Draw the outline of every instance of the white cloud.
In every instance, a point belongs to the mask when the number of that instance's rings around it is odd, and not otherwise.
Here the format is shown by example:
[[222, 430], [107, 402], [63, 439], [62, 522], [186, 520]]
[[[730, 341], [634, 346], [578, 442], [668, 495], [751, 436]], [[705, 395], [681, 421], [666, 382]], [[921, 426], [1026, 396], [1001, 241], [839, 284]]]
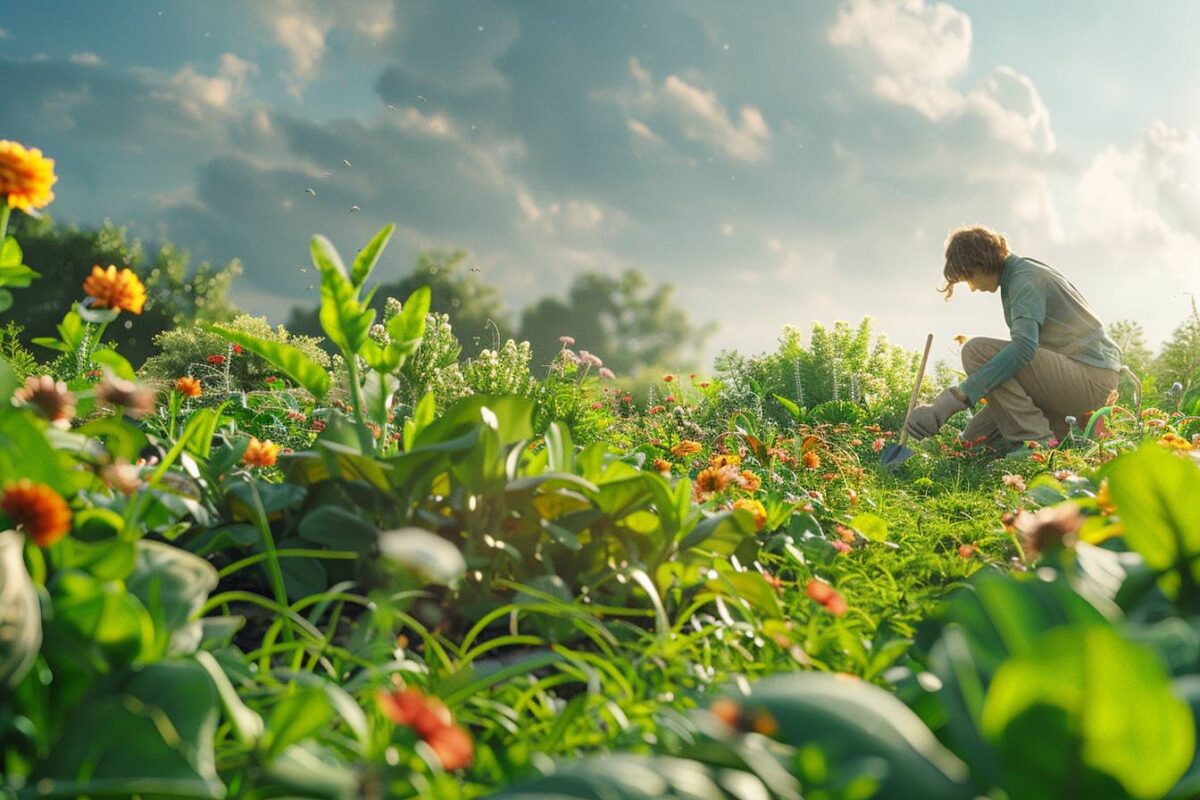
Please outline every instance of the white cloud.
[[10, 38], [10, 34], [6, 28], [0, 27], [0, 40], [2, 40]]
[[102, 59], [97, 54], [87, 51], [72, 54], [68, 59], [70, 63], [83, 66], [98, 66], [103, 64]]
[[942, 2], [927, 3], [923, 0], [852, 0], [839, 11], [837, 21], [827, 35], [829, 42], [837, 47], [864, 51], [872, 57], [874, 70], [872, 88], [877, 95], [891, 102], [912, 107], [930, 119], [937, 120], [960, 111], [964, 102], [961, 94], [949, 84], [965, 70], [968, 63], [972, 36], [971, 22], [966, 14]]
[[1007, 66], [999, 66], [969, 92], [966, 99], [969, 108], [983, 118], [996, 138], [1013, 144], [1020, 150], [1027, 153], [1052, 153], [1056, 148], [1056, 138], [1051, 125], [1050, 114], [1032, 80]]
[[394, 10], [392, 0], [342, 0], [319, 2], [312, 0], [276, 0], [262, 5], [262, 15], [279, 43], [289, 55], [290, 71], [284, 76], [289, 83], [289, 93], [299, 97], [306, 85], [317, 77], [319, 66], [326, 53], [328, 36], [333, 29], [344, 28], [376, 44], [386, 38], [394, 28]]
[[220, 58], [217, 74], [212, 76], [202, 75], [192, 64], [186, 64], [170, 78], [169, 84], [174, 95], [184, 109], [198, 118], [209, 112], [230, 110], [236, 101], [244, 96], [248, 78], [258, 73], [258, 67], [252, 62], [243, 59], [231, 53], [223, 53]]
[[629, 70], [635, 85], [632, 91], [593, 94], [596, 98], [613, 100], [626, 109], [626, 124], [637, 145], [658, 145], [663, 137], [651, 129], [645, 119], [654, 119], [659, 130], [670, 128], [687, 140], [701, 143], [725, 156], [729, 160], [754, 164], [764, 162], [768, 157], [771, 132], [760, 110], [752, 105], [741, 106], [734, 120], [714, 91], [702, 89], [677, 74], [670, 74], [657, 86], [650, 72], [634, 57], [629, 63]]
[[1174, 129], [1157, 120], [1133, 147], [1123, 151], [1111, 145], [1095, 157], [1081, 177], [1075, 190], [1078, 206], [1077, 235], [1107, 243], [1162, 245], [1182, 237], [1200, 238], [1200, 144], [1194, 131]]

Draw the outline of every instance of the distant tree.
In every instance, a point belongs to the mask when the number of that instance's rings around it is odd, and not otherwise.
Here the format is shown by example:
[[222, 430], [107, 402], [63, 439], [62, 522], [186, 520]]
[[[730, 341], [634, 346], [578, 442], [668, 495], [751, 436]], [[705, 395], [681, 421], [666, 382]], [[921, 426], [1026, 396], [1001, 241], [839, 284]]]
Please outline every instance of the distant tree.
[[[22, 216], [15, 223], [13, 231], [24, 253], [24, 262], [43, 275], [28, 288], [16, 290], [16, 302], [4, 316], [24, 328], [20, 340], [26, 344], [35, 337], [52, 335], [72, 302], [83, 299], [82, 285], [94, 265], [128, 267], [139, 275], [146, 287], [147, 299], [141, 315], [123, 314], [119, 322], [109, 327], [104, 338], [117, 344], [119, 351], [136, 366], [158, 350], [152, 343], [154, 335], [171, 328], [200, 321], [219, 321], [231, 318], [237, 311], [228, 298], [230, 284], [243, 268], [236, 260], [220, 268], [204, 262], [189, 270], [189, 253], [168, 242], [161, 243], [152, 260], [147, 260], [140, 240], [127, 238], [127, 230], [108, 222], [94, 230], [57, 225], [48, 217], [39, 220]], [[51, 352], [33, 348], [41, 356], [49, 356]]]
[[[371, 306], [377, 310], [376, 320], [381, 321], [386, 298], [391, 297], [404, 301], [416, 288], [428, 285], [431, 289], [431, 311], [448, 314], [458, 337], [464, 346], [461, 358], [465, 358], [485, 347], [495, 348], [514, 335], [499, 291], [465, 268], [467, 252], [434, 250], [419, 253], [413, 271], [400, 280], [380, 284], [373, 295]], [[293, 307], [287, 327], [294, 334], [324, 336], [319, 319], [319, 308]]]
[[674, 286], [667, 284], [653, 285], [642, 271], [630, 269], [615, 277], [599, 273], [583, 273], [574, 280], [565, 299], [547, 297], [526, 308], [522, 315], [519, 337], [532, 343], [534, 363], [541, 366], [548, 365], [561, 347], [559, 336], [569, 335], [576, 340], [576, 348], [594, 353], [616, 372], [626, 374], [642, 367], [662, 365], [674, 368], [684, 367], [697, 353], [704, 340], [702, 331], [693, 325], [687, 312], [673, 303]]
[[1177, 327], [1164, 345], [1154, 365], [1154, 371], [1159, 386], [1165, 389], [1176, 382], [1182, 383], [1186, 390], [1194, 382], [1200, 380], [1200, 311], [1193, 295], [1191, 306], [1191, 314]]
[[1153, 360], [1153, 354], [1146, 344], [1143, 326], [1139, 323], [1131, 320], [1120, 320], [1108, 325], [1108, 334], [1121, 349], [1124, 365], [1128, 367], [1137, 375], [1143, 379], [1150, 375], [1151, 367]]

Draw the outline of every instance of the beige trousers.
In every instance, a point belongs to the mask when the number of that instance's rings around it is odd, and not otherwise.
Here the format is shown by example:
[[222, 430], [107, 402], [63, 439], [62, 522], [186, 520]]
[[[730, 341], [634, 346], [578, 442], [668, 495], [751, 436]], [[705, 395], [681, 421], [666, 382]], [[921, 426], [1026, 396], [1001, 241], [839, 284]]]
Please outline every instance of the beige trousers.
[[[1091, 412], [1104, 406], [1108, 395], [1117, 387], [1119, 371], [1087, 365], [1040, 346], [1032, 362], [1016, 372], [1014, 376], [996, 387], [986, 396], [987, 404], [969, 422], [961, 436], [964, 442], [986, 437], [984, 445], [1000, 450], [1008, 450], [1030, 440], [1063, 439], [1068, 431], [1067, 416], [1075, 416], [1080, 427], [1086, 425]], [[965, 372], [971, 376], [1005, 346], [1009, 341], [977, 336], [967, 341], [962, 348], [962, 361]]]

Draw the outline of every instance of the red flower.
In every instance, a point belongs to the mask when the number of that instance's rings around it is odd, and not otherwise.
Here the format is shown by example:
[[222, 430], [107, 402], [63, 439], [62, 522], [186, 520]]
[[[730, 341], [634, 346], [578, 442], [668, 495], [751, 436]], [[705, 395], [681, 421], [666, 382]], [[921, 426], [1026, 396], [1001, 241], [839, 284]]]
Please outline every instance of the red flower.
[[977, 551], [976, 545], [972, 544], [963, 544], [958, 549], [958, 554], [961, 559], [969, 559], [974, 556]]
[[382, 710], [397, 724], [410, 728], [433, 749], [445, 770], [456, 770], [470, 765], [473, 759], [473, 744], [467, 731], [455, 723], [449, 711], [438, 698], [424, 695], [420, 690], [412, 688], [381, 694], [379, 700]]
[[648, 409], [648, 413], [652, 415], [656, 414], [661, 413], [665, 411], [665, 407], [661, 405], [656, 405]]
[[243, 348], [237, 344], [232, 344], [232, 352], [239, 355], [243, 353]]
[[806, 587], [806, 593], [808, 597], [824, 607], [827, 611], [835, 616], [839, 616], [848, 610], [848, 605], [840, 593], [830, 585], [816, 579], [810, 579]]
[[209, 355], [206, 359], [207, 363], [211, 365], [220, 365], [224, 363], [225, 359], [224, 355], [215, 354]]

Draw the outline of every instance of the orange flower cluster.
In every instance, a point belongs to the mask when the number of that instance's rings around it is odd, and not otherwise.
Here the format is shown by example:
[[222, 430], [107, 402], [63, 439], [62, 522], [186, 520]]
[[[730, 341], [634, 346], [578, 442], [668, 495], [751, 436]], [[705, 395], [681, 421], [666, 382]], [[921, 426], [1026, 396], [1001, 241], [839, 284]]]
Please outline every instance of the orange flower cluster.
[[818, 469], [821, 465], [821, 460], [819, 454], [813, 450], [809, 450], [803, 454], [802, 459], [805, 467], [812, 469]]
[[140, 314], [146, 299], [145, 288], [138, 276], [129, 268], [118, 270], [116, 266], [110, 265], [106, 269], [94, 264], [92, 272], [83, 284], [84, 291], [92, 300], [95, 307], [122, 310], [135, 314]]
[[379, 700], [382, 710], [397, 724], [410, 728], [432, 748], [447, 771], [468, 767], [472, 763], [474, 754], [472, 741], [469, 734], [462, 726], [455, 724], [449, 711], [439, 699], [425, 695], [415, 687], [380, 694]]
[[696, 477], [693, 487], [693, 498], [699, 502], [706, 500], [713, 494], [717, 494], [725, 490], [729, 484], [737, 479], [739, 474], [736, 468], [732, 466], [715, 467], [711, 466], [701, 471]]
[[70, 530], [72, 515], [69, 505], [55, 490], [46, 485], [24, 478], [7, 486], [0, 501], [0, 509], [8, 516], [13, 527], [21, 530], [40, 547], [49, 547], [61, 539]]
[[670, 473], [672, 467], [671, 462], [661, 458], [656, 458], [653, 462], [653, 466], [656, 471], [662, 473]]
[[691, 440], [682, 440], [671, 448], [672, 454], [680, 458], [684, 458], [700, 452], [703, 448], [701, 443]]
[[189, 376], [184, 376], [177, 379], [175, 383], [175, 391], [184, 396], [190, 398], [196, 398], [202, 396], [202, 386], [200, 380]]
[[806, 587], [806, 595], [822, 606], [830, 613], [835, 616], [839, 616], [848, 610], [848, 604], [840, 593], [828, 584], [816, 579], [810, 579]]
[[252, 467], [267, 467], [275, 465], [280, 447], [269, 440], [261, 441], [252, 436], [243, 455], [243, 464]]
[[0, 196], [5, 196], [8, 208], [16, 208], [28, 213], [33, 210], [42, 208], [50, 204], [55, 198], [51, 188], [57, 180], [54, 170], [54, 160], [45, 158], [39, 148], [28, 149], [14, 141], [0, 139]]
[[742, 470], [739, 477], [738, 481], [742, 489], [749, 493], [757, 492], [761, 485], [762, 481], [761, 477], [749, 470]]
[[1168, 432], [1158, 439], [1158, 444], [1168, 449], [1183, 451], [1189, 451], [1193, 449], [1192, 442], [1185, 438], [1172, 432]]

